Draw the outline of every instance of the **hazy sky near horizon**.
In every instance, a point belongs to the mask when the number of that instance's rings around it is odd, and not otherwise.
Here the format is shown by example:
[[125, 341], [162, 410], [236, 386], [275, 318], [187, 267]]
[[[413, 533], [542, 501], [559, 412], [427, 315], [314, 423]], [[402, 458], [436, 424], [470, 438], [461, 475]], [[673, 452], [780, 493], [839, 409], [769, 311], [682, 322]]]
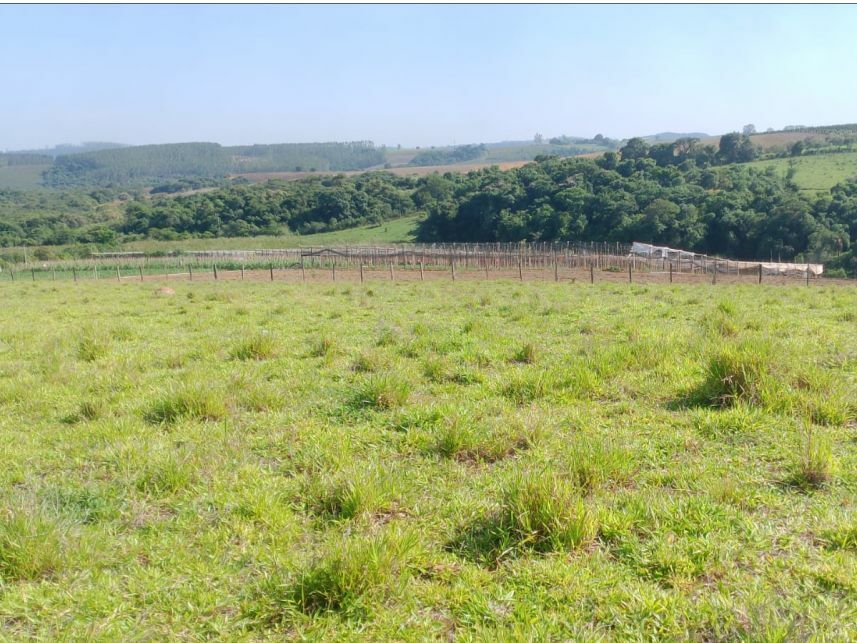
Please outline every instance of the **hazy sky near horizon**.
[[135, 144], [198, 141], [238, 144], [372, 139], [376, 144], [429, 145], [531, 138], [536, 133], [623, 137], [666, 131], [726, 132], [752, 122], [759, 128], [857, 122], [857, 86], [852, 77], [857, 64], [857, 6], [767, 5], [676, 6], [372, 5], [283, 6], [115, 5], [0, 5], [0, 149], [21, 149], [98, 140]]

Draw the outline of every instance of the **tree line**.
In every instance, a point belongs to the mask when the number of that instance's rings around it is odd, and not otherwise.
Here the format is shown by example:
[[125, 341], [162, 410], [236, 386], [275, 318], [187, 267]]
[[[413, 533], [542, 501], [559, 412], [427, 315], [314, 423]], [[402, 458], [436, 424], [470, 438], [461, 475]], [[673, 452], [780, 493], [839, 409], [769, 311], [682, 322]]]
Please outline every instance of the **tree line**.
[[52, 188], [110, 187], [151, 185], [166, 180], [188, 178], [219, 178], [231, 173], [269, 171], [335, 171], [358, 170], [385, 163], [386, 157], [384, 149], [376, 148], [369, 140], [350, 143], [280, 144], [225, 147], [215, 143], [187, 143], [125, 147], [58, 156], [43, 174], [43, 184]]

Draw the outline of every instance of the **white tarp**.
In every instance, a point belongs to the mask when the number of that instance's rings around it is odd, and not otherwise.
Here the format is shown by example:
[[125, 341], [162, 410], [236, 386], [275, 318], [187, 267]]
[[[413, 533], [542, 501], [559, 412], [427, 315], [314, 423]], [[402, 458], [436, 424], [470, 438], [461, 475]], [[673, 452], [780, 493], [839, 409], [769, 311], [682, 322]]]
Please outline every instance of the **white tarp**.
[[776, 262], [759, 262], [726, 260], [693, 253], [692, 252], [637, 242], [633, 242], [630, 253], [635, 256], [691, 263], [697, 268], [707, 271], [714, 271], [726, 273], [733, 272], [745, 273], [758, 271], [760, 266], [763, 274], [768, 275], [806, 276], [807, 272], [815, 276], [820, 276], [823, 272], [823, 264]]

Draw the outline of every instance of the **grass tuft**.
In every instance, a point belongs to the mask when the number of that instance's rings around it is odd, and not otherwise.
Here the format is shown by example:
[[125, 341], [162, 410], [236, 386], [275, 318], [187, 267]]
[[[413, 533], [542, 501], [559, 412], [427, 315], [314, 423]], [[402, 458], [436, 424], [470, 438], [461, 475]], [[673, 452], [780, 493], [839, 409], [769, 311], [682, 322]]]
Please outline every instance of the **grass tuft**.
[[62, 534], [58, 523], [33, 509], [14, 508], [0, 513], [0, 579], [7, 581], [33, 580], [51, 575], [61, 569], [64, 563]]
[[534, 364], [537, 359], [537, 351], [535, 346], [531, 343], [525, 343], [514, 353], [511, 359], [514, 362], [526, 364]]
[[597, 533], [595, 515], [586, 507], [575, 486], [552, 473], [520, 474], [507, 485], [503, 495], [500, 509], [494, 514], [467, 527], [459, 538], [450, 545], [452, 549], [462, 555], [480, 562], [494, 564], [507, 557], [527, 550], [543, 553], [576, 549], [592, 541]]
[[526, 370], [511, 375], [501, 389], [503, 396], [511, 400], [517, 404], [522, 405], [544, 397], [560, 387], [560, 382], [553, 372], [547, 371], [532, 371]]
[[264, 333], [258, 333], [244, 339], [233, 348], [230, 355], [233, 359], [242, 360], [262, 360], [272, 358], [276, 353], [276, 343], [274, 339], [271, 335]]
[[416, 539], [410, 533], [388, 532], [378, 537], [356, 540], [346, 539], [329, 553], [292, 574], [280, 571], [266, 575], [255, 587], [243, 609], [244, 615], [251, 623], [263, 627], [290, 623], [296, 614], [316, 615], [331, 612], [352, 620], [362, 621], [371, 615], [374, 606], [399, 591], [416, 570]]
[[430, 447], [431, 451], [441, 456], [463, 462], [494, 462], [531, 448], [541, 439], [541, 431], [538, 424], [528, 424], [516, 421], [496, 422], [492, 425], [464, 416], [455, 416], [445, 420], [437, 430]]
[[831, 445], [827, 436], [818, 433], [811, 423], [806, 423], [801, 432], [798, 450], [790, 475], [787, 481], [792, 485], [807, 491], [822, 488], [832, 479], [833, 459]]
[[149, 422], [155, 424], [170, 424], [183, 419], [192, 419], [214, 421], [224, 418], [227, 414], [227, 406], [220, 392], [200, 386], [193, 386], [170, 392], [155, 402], [145, 413], [145, 419]]
[[336, 348], [336, 342], [332, 338], [324, 336], [326, 337], [320, 337], [311, 348], [310, 355], [314, 357], [324, 357], [332, 355]]
[[410, 385], [405, 379], [387, 373], [369, 375], [354, 391], [351, 401], [352, 405], [359, 408], [371, 408], [379, 410], [387, 410], [402, 406], [405, 404], [410, 394]]
[[373, 352], [365, 351], [356, 356], [352, 365], [352, 370], [359, 373], [374, 373], [381, 369], [383, 365], [383, 360], [379, 355]]
[[706, 368], [704, 381], [694, 396], [700, 403], [721, 407], [728, 407], [740, 402], [755, 405], [760, 404], [764, 396], [764, 389], [769, 383], [771, 368], [767, 353], [761, 349], [748, 346], [735, 348], [730, 346], [722, 349], [710, 358]]
[[79, 340], [77, 348], [77, 355], [82, 361], [89, 362], [93, 362], [106, 355], [108, 348], [108, 343], [103, 339], [91, 334], [87, 334]]
[[825, 530], [821, 533], [820, 540], [824, 547], [829, 550], [837, 550], [857, 552], [857, 521], [852, 520], [850, 523], [846, 522]]
[[378, 512], [389, 507], [392, 499], [392, 490], [388, 480], [376, 469], [367, 471], [354, 470], [311, 479], [300, 494], [308, 511], [322, 517], [347, 520], [362, 514]]

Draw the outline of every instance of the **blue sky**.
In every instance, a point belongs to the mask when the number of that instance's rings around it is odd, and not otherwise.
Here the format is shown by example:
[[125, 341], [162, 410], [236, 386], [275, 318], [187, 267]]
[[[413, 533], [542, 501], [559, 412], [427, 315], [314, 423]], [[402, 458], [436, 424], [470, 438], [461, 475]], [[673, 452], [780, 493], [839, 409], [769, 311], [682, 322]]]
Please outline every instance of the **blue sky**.
[[3, 6], [0, 12], [0, 149], [16, 149], [90, 140], [108, 140], [135, 144], [187, 141], [214, 141], [227, 144], [371, 139], [378, 144], [428, 145], [530, 138], [535, 133], [625, 137], [668, 130], [722, 133], [752, 122], [760, 129], [796, 124], [827, 124], [857, 121], [857, 6], [519, 6], [262, 6]]

